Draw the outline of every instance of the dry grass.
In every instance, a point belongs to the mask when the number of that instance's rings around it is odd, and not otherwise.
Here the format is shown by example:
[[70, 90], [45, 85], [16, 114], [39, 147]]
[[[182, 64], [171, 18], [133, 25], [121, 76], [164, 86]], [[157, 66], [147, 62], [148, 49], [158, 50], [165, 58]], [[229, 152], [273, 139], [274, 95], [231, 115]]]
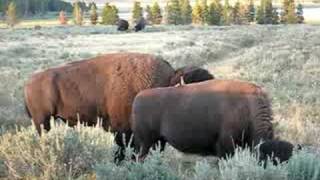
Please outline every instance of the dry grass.
[[[295, 143], [310, 145], [314, 147], [320, 146], [320, 102], [319, 98], [320, 78], [320, 26], [296, 25], [281, 26], [241, 26], [219, 27], [167, 26], [148, 27], [144, 32], [134, 33], [118, 33], [115, 27], [104, 26], [90, 27], [45, 27], [40, 30], [35, 31], [31, 29], [0, 30], [0, 33], [5, 35], [0, 37], [0, 117], [2, 125], [30, 124], [30, 120], [25, 115], [23, 107], [22, 85], [34, 71], [43, 69], [67, 62], [86, 58], [109, 52], [131, 51], [155, 54], [161, 56], [176, 67], [187, 65], [198, 65], [206, 67], [218, 78], [247, 80], [263, 86], [271, 96], [275, 119], [275, 127], [277, 136]], [[202, 173], [201, 169], [209, 169], [218, 165], [215, 158], [205, 158], [197, 156], [185, 156], [169, 147], [163, 155], [176, 174], [182, 173], [181, 177], [207, 177], [214, 178], [212, 172], [207, 170]], [[3, 129], [1, 138], [6, 139], [6, 143], [0, 144], [0, 148], [7, 153], [14, 153], [6, 156], [6, 161], [14, 161], [14, 165], [25, 166], [23, 157], [29, 157], [34, 153], [40, 153], [47, 163], [58, 162], [47, 157], [46, 151], [26, 151], [31, 145], [28, 139], [23, 139], [24, 136], [33, 137], [31, 130], [11, 134]], [[132, 163], [120, 170], [112, 164], [102, 165], [100, 169], [103, 175], [110, 167], [118, 176], [123, 171], [132, 173], [129, 167], [138, 168], [137, 172], [148, 174], [155, 169], [166, 169], [166, 166], [157, 166], [151, 163], [150, 169]], [[246, 178], [246, 172], [242, 172], [243, 167], [252, 167], [255, 162], [251, 156], [246, 155], [244, 159], [236, 159], [234, 166], [230, 167], [236, 177], [238, 172]], [[12, 139], [20, 140], [23, 145], [17, 146], [10, 144]], [[269, 177], [267, 173], [258, 168], [257, 176]], [[18, 168], [20, 176], [25, 176], [26, 168]], [[94, 130], [90, 136], [99, 139], [96, 135], [105, 137]], [[85, 178], [91, 178], [96, 173], [88, 172]], [[82, 141], [77, 145], [81, 147], [87, 144]], [[64, 139], [68, 136], [62, 135], [57, 139]], [[99, 144], [95, 149], [104, 148]], [[51, 146], [42, 145], [51, 149]], [[280, 171], [287, 172], [284, 168]], [[207, 159], [205, 163], [202, 159]], [[42, 172], [46, 167], [42, 167]]]

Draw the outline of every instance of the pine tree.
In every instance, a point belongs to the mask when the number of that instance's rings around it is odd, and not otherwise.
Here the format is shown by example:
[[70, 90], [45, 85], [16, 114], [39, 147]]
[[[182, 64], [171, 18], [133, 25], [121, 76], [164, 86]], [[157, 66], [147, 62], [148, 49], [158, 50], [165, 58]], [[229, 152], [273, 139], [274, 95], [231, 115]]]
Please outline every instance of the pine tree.
[[170, 0], [167, 2], [166, 9], [166, 20], [168, 24], [173, 24], [175, 25], [182, 24], [181, 12], [179, 0]]
[[254, 22], [255, 18], [255, 9], [254, 2], [255, 1], [251, 0], [250, 1], [246, 9], [246, 17], [249, 23], [250, 22]]
[[297, 11], [296, 14], [297, 18], [297, 22], [300, 24], [304, 22], [303, 9], [303, 7], [301, 3], [299, 3], [297, 7]]
[[257, 11], [257, 13], [256, 20], [258, 24], [264, 24], [265, 16], [265, 0], [261, 0], [260, 2], [260, 6], [258, 6]]
[[158, 3], [156, 2], [158, 1], [154, 1], [154, 2], [151, 9], [152, 19], [152, 23], [155, 24], [161, 24], [162, 20], [162, 16], [160, 7]]
[[152, 8], [148, 5], [147, 5], [145, 10], [146, 14], [146, 20], [148, 24], [149, 24], [153, 23], [153, 19], [151, 9]]
[[97, 24], [98, 16], [97, 11], [97, 7], [95, 3], [94, 3], [92, 4], [91, 5], [91, 9], [90, 18], [91, 24], [96, 25]]
[[8, 8], [6, 12], [6, 22], [11, 28], [15, 26], [16, 25], [18, 21], [17, 20], [16, 9], [16, 5], [14, 1], [11, 1], [8, 6]]
[[118, 16], [118, 9], [113, 5], [108, 4], [110, 3], [106, 3], [103, 9], [102, 14], [102, 24], [109, 25], [115, 25], [119, 17]]
[[194, 7], [193, 6], [192, 15], [192, 22], [195, 24], [201, 24], [203, 23], [202, 18], [203, 20], [202, 15], [203, 15], [201, 6], [199, 2], [199, 0], [196, 0], [196, 3]]
[[232, 21], [234, 24], [241, 24], [241, 20], [240, 7], [240, 3], [241, 2], [237, 1], [232, 9], [231, 15]]
[[273, 24], [273, 12], [274, 8], [273, 10], [272, 0], [265, 0], [264, 9], [265, 7], [264, 12], [265, 16], [264, 17], [264, 24]]
[[208, 18], [208, 24], [211, 25], [219, 25], [221, 24], [222, 10], [223, 10], [222, 6], [220, 2], [220, 0], [215, 0], [211, 2], [209, 6], [208, 15], [209, 13]]
[[74, 5], [73, 15], [74, 19], [74, 23], [77, 25], [82, 25], [83, 21], [83, 17], [82, 10], [80, 6], [79, 2], [75, 2]]
[[67, 24], [67, 18], [64, 11], [60, 11], [59, 16], [59, 20], [60, 24], [65, 25]]
[[190, 4], [190, 1], [188, 0], [180, 0], [181, 14], [181, 20], [182, 24], [188, 24], [192, 23], [192, 8]]
[[297, 19], [295, 10], [296, 10], [295, 4], [294, 0], [290, 0], [289, 2], [290, 2], [289, 4], [287, 17], [286, 18], [286, 23], [290, 24], [294, 24], [297, 23]]
[[297, 23], [298, 20], [296, 14], [295, 10], [296, 10], [295, 4], [294, 0], [284, 0], [283, 5], [283, 9], [281, 15], [281, 22], [283, 23], [292, 24]]
[[206, 24], [208, 20], [208, 9], [207, 0], [201, 0], [201, 10], [202, 16], [201, 14], [202, 20], [202, 24]]
[[135, 24], [136, 23], [143, 17], [143, 8], [141, 7], [141, 3], [138, 1], [134, 1], [134, 3], [132, 13], [132, 20]]
[[277, 10], [277, 8], [273, 8], [272, 19], [272, 24], [279, 24], [279, 18], [280, 20], [279, 15], [279, 14]]
[[283, 2], [281, 14], [281, 18], [280, 22], [282, 23], [286, 23], [287, 20], [286, 20], [288, 12], [290, 1], [291, 0], [283, 0]]
[[223, 25], [230, 25], [230, 12], [231, 6], [230, 8], [229, 1], [227, 0], [225, 0], [224, 7], [223, 5], [223, 10], [222, 21]]

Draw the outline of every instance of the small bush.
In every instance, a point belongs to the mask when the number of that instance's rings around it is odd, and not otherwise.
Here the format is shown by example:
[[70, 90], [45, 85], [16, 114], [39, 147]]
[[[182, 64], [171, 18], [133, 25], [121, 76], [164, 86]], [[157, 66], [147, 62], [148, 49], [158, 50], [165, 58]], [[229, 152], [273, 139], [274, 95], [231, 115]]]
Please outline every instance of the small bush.
[[167, 161], [163, 158], [163, 154], [159, 150], [155, 151], [152, 151], [150, 155], [145, 159], [143, 163], [137, 162], [132, 160], [128, 160], [124, 162], [121, 166], [117, 166], [112, 163], [100, 164], [95, 168], [96, 170], [97, 179], [116, 180], [120, 179], [127, 180], [175, 180], [179, 179], [178, 174], [171, 169]]
[[319, 180], [320, 178], [320, 156], [306, 151], [307, 150], [303, 150], [297, 153], [294, 153], [293, 157], [289, 160], [287, 168], [288, 174], [288, 179], [291, 180]]
[[218, 173], [217, 169], [210, 166], [210, 164], [205, 160], [201, 160], [203, 161], [197, 161], [195, 166], [194, 168], [194, 172], [193, 179], [195, 180], [200, 180], [198, 179], [205, 180], [217, 179], [219, 174]]
[[83, 174], [90, 173], [96, 164], [110, 161], [113, 154], [113, 148], [114, 148], [112, 135], [99, 127], [93, 128], [85, 127], [79, 124], [76, 128], [71, 128], [65, 125], [56, 125], [52, 122], [52, 128], [48, 133], [44, 133], [40, 138], [39, 136], [33, 127], [23, 128], [14, 132], [4, 134], [0, 139], [0, 157], [4, 162], [8, 170], [7, 173], [10, 178], [18, 178], [29, 177], [45, 179], [56, 179], [77, 177]]
[[283, 165], [274, 166], [270, 161], [267, 162], [268, 166], [265, 168], [259, 164], [258, 158], [255, 154], [251, 153], [249, 149], [244, 149], [238, 148], [235, 152], [234, 156], [230, 157], [226, 159], [222, 159], [219, 163], [220, 179], [225, 180], [231, 180], [235, 179], [240, 180], [271, 180], [269, 179], [276, 180], [282, 180], [286, 178], [286, 172]]

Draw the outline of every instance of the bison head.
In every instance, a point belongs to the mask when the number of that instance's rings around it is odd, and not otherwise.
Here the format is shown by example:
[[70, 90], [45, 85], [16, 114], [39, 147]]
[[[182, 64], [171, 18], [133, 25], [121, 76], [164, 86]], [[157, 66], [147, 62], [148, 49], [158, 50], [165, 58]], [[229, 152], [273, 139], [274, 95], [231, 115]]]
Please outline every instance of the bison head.
[[210, 72], [205, 69], [195, 66], [186, 66], [181, 68], [180, 68], [175, 71], [175, 75], [172, 79], [171, 77], [170, 85], [173, 86], [180, 83], [181, 79], [182, 76], [184, 81], [187, 84], [205, 81], [208, 80], [214, 79], [214, 77]]

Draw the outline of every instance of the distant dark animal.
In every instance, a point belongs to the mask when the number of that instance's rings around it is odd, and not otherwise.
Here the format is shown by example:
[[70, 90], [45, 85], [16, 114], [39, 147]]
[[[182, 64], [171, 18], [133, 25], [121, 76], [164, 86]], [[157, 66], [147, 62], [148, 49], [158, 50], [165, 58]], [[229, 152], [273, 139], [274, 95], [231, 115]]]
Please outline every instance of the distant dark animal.
[[97, 124], [97, 117], [102, 118], [102, 126], [106, 129], [111, 128], [111, 132], [116, 132], [115, 141], [120, 147], [119, 156], [120, 160], [124, 147], [122, 134], [126, 134], [126, 142], [128, 142], [131, 135], [131, 126], [130, 117], [133, 100], [137, 93], [145, 89], [157, 87], [165, 87], [170, 85], [171, 79], [174, 75], [175, 71], [169, 63], [152, 55], [136, 53], [114, 53], [90, 59], [70, 63], [61, 66], [48, 69], [44, 71], [33, 74], [24, 86], [24, 95], [26, 108], [32, 118], [37, 131], [41, 133], [40, 124], [46, 130], [50, 130], [50, 116], [67, 121], [70, 126], [76, 125], [79, 117], [80, 122], [85, 123], [90, 126]]
[[[267, 159], [270, 158], [270, 159], [274, 165], [278, 165], [276, 164], [281, 163], [289, 160], [292, 155], [294, 149], [294, 145], [289, 142], [280, 140], [269, 140], [265, 142], [258, 146], [258, 154], [259, 160], [261, 163], [262, 161], [265, 167], [267, 164]], [[300, 149], [300, 147], [297, 148]]]
[[251, 147], [263, 140], [273, 139], [272, 114], [269, 100], [266, 93], [258, 86], [250, 83], [230, 80], [210, 80], [202, 82], [175, 87], [160, 88], [148, 89], [140, 92], [135, 98], [132, 111], [132, 127], [136, 148], [142, 160], [148, 152], [150, 147], [159, 141], [161, 142], [161, 150], [167, 142], [175, 148], [186, 153], [194, 153], [202, 155], [214, 155], [220, 157], [224, 157], [229, 154], [233, 154], [236, 146], [247, 146]]
[[186, 84], [198, 82], [202, 82], [202, 81], [214, 79], [214, 77], [208, 70], [195, 66], [187, 66], [177, 69], [175, 72], [175, 76], [171, 79], [171, 83], [172, 85], [177, 84], [180, 82], [180, 77], [183, 77], [183, 79]]
[[144, 29], [146, 25], [147, 24], [145, 19], [143, 17], [141, 18], [137, 21], [137, 23], [134, 28], [135, 28], [135, 32], [136, 32], [140, 31]]
[[119, 21], [118, 19], [117, 26], [117, 30], [120, 31], [124, 31], [128, 30], [129, 26], [129, 25], [128, 21], [124, 20], [125, 19], [120, 19]]
[[34, 28], [34, 30], [40, 30], [41, 28], [41, 26], [39, 25], [35, 25]]

